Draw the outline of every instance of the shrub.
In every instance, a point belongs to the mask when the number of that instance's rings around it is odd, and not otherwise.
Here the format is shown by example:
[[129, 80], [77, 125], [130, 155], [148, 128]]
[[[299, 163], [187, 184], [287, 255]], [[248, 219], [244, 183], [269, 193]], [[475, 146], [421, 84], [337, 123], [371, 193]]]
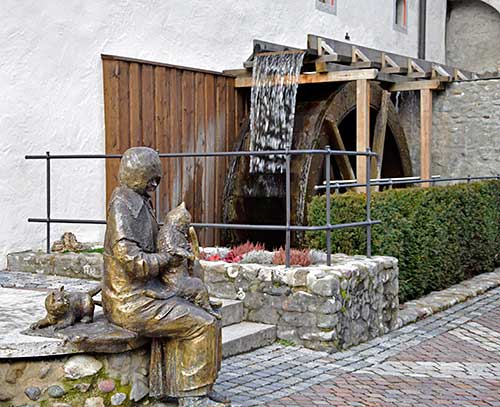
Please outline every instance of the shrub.
[[[435, 290], [443, 289], [480, 273], [493, 270], [500, 251], [500, 181], [488, 181], [475, 183], [426, 188], [414, 188], [391, 190], [372, 194], [372, 219], [381, 220], [383, 224], [372, 227], [372, 254], [393, 256], [399, 259], [400, 302], [404, 302], [421, 296]], [[331, 222], [335, 224], [365, 220], [365, 194], [348, 193], [341, 195], [332, 195]], [[364, 228], [332, 231], [332, 251], [350, 254], [364, 254], [366, 250], [366, 232]], [[326, 223], [325, 196], [313, 197], [308, 208], [308, 225], [322, 225]], [[311, 248], [326, 249], [326, 232], [309, 232], [306, 237]]]
[[[307, 249], [302, 250], [296, 249], [290, 249], [290, 265], [309, 266], [311, 263], [310, 251]], [[276, 251], [274, 255], [272, 263], [276, 265], [284, 265], [286, 261], [286, 254], [285, 249], [282, 247]]]

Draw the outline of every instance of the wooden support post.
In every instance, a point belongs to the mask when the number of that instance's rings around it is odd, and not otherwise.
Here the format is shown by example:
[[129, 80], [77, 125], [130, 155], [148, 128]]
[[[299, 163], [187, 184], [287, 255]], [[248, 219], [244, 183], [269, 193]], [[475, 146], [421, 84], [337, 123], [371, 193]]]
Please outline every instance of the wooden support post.
[[[335, 122], [329, 120], [325, 120], [326, 126], [325, 128], [329, 136], [333, 149], [338, 150], [347, 150], [344, 144], [338, 127]], [[355, 175], [348, 155], [335, 155], [335, 160], [338, 166], [343, 180], [355, 180]]]
[[[390, 102], [390, 92], [383, 91], [381, 98], [381, 103], [380, 110], [376, 118], [373, 141], [372, 150], [373, 152], [378, 154], [378, 160], [374, 157], [372, 158], [371, 167], [371, 173], [373, 178], [379, 179], [382, 175], [382, 167], [387, 125], [388, 115], [388, 106]], [[373, 190], [378, 191], [380, 187], [376, 186]]]
[[[420, 102], [420, 130], [421, 152], [421, 179], [431, 179], [431, 146], [432, 124], [432, 91], [429, 89], [422, 89], [420, 92], [421, 101]], [[428, 187], [430, 183], [423, 183], [422, 187]]]
[[[370, 84], [368, 80], [356, 80], [356, 101], [357, 125], [356, 148], [358, 152], [364, 152], [370, 145]], [[358, 183], [366, 183], [366, 164], [367, 156], [356, 156], [356, 174]], [[359, 188], [360, 191], [365, 189]]]

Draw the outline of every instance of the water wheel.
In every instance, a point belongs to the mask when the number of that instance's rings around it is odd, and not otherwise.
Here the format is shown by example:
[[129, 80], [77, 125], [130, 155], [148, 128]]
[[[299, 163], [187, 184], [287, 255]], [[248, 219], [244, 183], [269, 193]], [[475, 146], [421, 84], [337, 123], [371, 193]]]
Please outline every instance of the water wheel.
[[[292, 149], [321, 149], [328, 145], [333, 149], [356, 150], [356, 82], [351, 82], [338, 86], [304, 86], [298, 90]], [[231, 223], [284, 225], [286, 220], [285, 205], [285, 174], [250, 174], [249, 169], [249, 157], [238, 157], [231, 161], [224, 192], [224, 222]], [[370, 113], [372, 149], [381, 152], [381, 166], [375, 174], [384, 177], [399, 177], [412, 175], [411, 161], [405, 134], [399, 121], [396, 109], [388, 94], [377, 83], [371, 83]], [[315, 192], [314, 186], [324, 182], [324, 157], [317, 155], [293, 156], [291, 167], [292, 224], [306, 224], [307, 204]], [[224, 238], [227, 244], [249, 240], [263, 242], [270, 248], [282, 245], [284, 241], [284, 232], [238, 230], [227, 232]], [[332, 178], [340, 180], [356, 179], [355, 157], [339, 156], [332, 160]], [[247, 120], [241, 127], [237, 150], [249, 150], [249, 124]], [[300, 243], [301, 235], [294, 235], [294, 244]]]

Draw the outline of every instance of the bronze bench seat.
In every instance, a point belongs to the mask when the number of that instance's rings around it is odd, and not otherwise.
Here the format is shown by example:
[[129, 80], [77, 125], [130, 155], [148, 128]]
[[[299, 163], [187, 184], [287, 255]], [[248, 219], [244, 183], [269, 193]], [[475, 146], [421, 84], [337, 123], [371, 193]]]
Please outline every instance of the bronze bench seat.
[[112, 353], [118, 353], [132, 350], [141, 347], [149, 342], [151, 338], [141, 337], [136, 333], [117, 326], [107, 321], [101, 311], [95, 315], [94, 322], [90, 323], [76, 323], [75, 325], [59, 330], [54, 330], [53, 326], [35, 330], [30, 329], [23, 331], [23, 334], [33, 336], [61, 339], [76, 347], [83, 352]]

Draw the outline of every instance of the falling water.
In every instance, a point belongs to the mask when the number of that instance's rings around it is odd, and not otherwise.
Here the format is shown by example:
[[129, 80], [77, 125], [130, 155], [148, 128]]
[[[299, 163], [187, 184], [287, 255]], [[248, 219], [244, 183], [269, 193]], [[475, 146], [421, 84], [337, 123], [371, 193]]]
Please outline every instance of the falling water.
[[[254, 62], [252, 91], [251, 98], [250, 127], [251, 131], [250, 150], [254, 151], [263, 150], [283, 150], [291, 147], [292, 142], [296, 97], [299, 77], [305, 52], [292, 52], [274, 53], [257, 55]], [[250, 161], [250, 172], [269, 172], [273, 173], [285, 171], [285, 158], [282, 154], [272, 156], [252, 157]]]

